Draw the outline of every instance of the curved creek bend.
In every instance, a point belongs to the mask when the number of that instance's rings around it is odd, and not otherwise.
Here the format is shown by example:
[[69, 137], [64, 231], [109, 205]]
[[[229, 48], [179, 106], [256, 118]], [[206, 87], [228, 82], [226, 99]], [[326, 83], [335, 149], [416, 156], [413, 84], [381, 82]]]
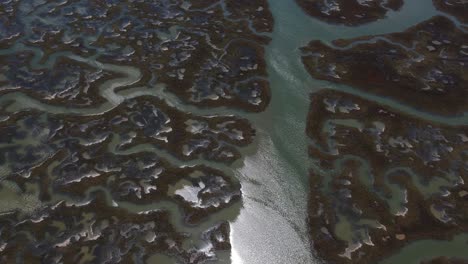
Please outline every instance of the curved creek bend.
[[[404, 112], [421, 119], [449, 125], [468, 124], [468, 113], [454, 117], [438, 116], [415, 109], [390, 99], [364, 93], [348, 86], [314, 79], [306, 71], [301, 61], [301, 53], [299, 49], [312, 40], [320, 40], [326, 43], [338, 38], [352, 38], [362, 36], [399, 32], [405, 29], [441, 13], [435, 9], [430, 0], [406, 1], [400, 11], [388, 13], [386, 18], [366, 25], [354, 27], [331, 25], [308, 16], [298, 6], [287, 1], [269, 0], [275, 21], [275, 26], [271, 42], [267, 49], [268, 71], [272, 89], [272, 99], [267, 110], [262, 114], [249, 116], [259, 131], [257, 144], [258, 148], [254, 154], [246, 154], [243, 167], [238, 170], [243, 187], [244, 205], [238, 218], [231, 224], [232, 230], [231, 239], [233, 247], [232, 263], [322, 263], [314, 255], [307, 238], [306, 210], [308, 195], [308, 171], [312, 163], [307, 154], [307, 147], [310, 141], [305, 134], [305, 122], [309, 108], [309, 94], [324, 88], [346, 92]], [[434, 255], [446, 253], [458, 257], [467, 257], [468, 253], [464, 249], [468, 240], [468, 235], [460, 235], [451, 242], [445, 241], [418, 241], [383, 263], [401, 263], [416, 264], [428, 256], [427, 251], [432, 251]], [[252, 175], [252, 179], [244, 179], [243, 175]], [[453, 247], [448, 252], [443, 249]]]
[[[267, 47], [266, 58], [272, 97], [269, 107], [263, 113], [248, 113], [220, 107], [213, 109], [203, 109], [185, 104], [161, 86], [156, 86], [151, 89], [135, 88], [115, 92], [115, 89], [135, 84], [141, 77], [139, 69], [131, 66], [104, 64], [94, 57], [86, 58], [67, 53], [51, 55], [45, 63], [40, 64], [41, 51], [30, 47], [16, 46], [6, 50], [0, 50], [0, 55], [26, 50], [32, 51], [35, 57], [32, 66], [36, 68], [51, 67], [57, 57], [64, 56], [97, 68], [125, 75], [122, 77], [109, 80], [102, 84], [99, 92], [108, 101], [95, 108], [66, 108], [44, 104], [22, 93], [11, 93], [0, 97], [0, 105], [13, 99], [15, 103], [9, 105], [6, 110], [13, 112], [28, 107], [55, 114], [88, 115], [99, 114], [111, 110], [124, 100], [145, 95], [150, 95], [162, 98], [170, 105], [183, 111], [203, 115], [228, 115], [235, 114], [250, 120], [257, 131], [254, 143], [242, 149], [243, 158], [230, 166], [206, 161], [195, 161], [224, 171], [229, 175], [229, 170], [235, 169], [234, 177], [238, 178], [242, 186], [242, 202], [211, 215], [210, 219], [198, 226], [189, 226], [183, 223], [177, 205], [167, 202], [144, 206], [121, 202], [120, 206], [134, 212], [161, 209], [170, 211], [172, 222], [178, 230], [192, 234], [193, 240], [188, 243], [201, 246], [197, 238], [205, 230], [220, 219], [229, 219], [231, 227], [230, 239], [232, 246], [231, 253], [220, 254], [218, 262], [240, 264], [321, 263], [314, 255], [308, 236], [307, 224], [308, 172], [313, 161], [307, 156], [307, 147], [310, 142], [305, 133], [310, 94], [324, 88], [346, 92], [404, 112], [421, 119], [449, 125], [468, 124], [468, 113], [455, 117], [438, 116], [417, 110], [393, 100], [364, 93], [350, 87], [313, 79], [303, 67], [299, 48], [304, 46], [311, 40], [321, 40], [327, 43], [335, 39], [398, 32], [438, 14], [430, 0], [407, 0], [401, 11], [388, 13], [387, 18], [363, 26], [351, 27], [331, 25], [309, 17], [293, 1], [277, 0], [268, 0], [275, 20], [274, 30], [271, 35], [272, 41]], [[449, 253], [457, 257], [468, 257], [468, 253], [462, 245], [466, 246], [468, 235], [460, 235], [452, 241], [420, 241], [412, 244], [382, 264], [399, 263], [418, 264], [430, 250], [437, 256], [437, 252]], [[141, 151], [153, 151], [178, 166], [190, 166], [192, 162], [181, 162], [164, 152], [143, 144], [126, 151], [126, 154]], [[155, 255], [148, 263], [173, 263], [172, 259], [163, 255]]]

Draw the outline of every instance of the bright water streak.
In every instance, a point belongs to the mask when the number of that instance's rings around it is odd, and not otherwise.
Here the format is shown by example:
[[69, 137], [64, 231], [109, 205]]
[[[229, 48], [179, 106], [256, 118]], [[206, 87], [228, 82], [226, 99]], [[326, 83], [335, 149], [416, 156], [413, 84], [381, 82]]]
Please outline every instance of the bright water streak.
[[312, 40], [318, 39], [328, 43], [334, 39], [400, 32], [439, 13], [433, 6], [431, 0], [416, 0], [406, 1], [401, 11], [389, 13], [386, 19], [358, 27], [351, 27], [332, 25], [317, 20], [305, 14], [293, 1], [277, 0], [269, 0], [275, 21], [275, 29], [272, 35], [272, 42], [267, 49], [267, 60], [272, 92], [272, 102], [265, 113], [249, 116], [259, 132], [256, 154], [245, 156], [244, 165], [238, 172], [243, 187], [244, 205], [239, 217], [231, 225], [231, 239], [232, 247], [231, 260], [233, 264], [294, 263], [321, 263], [313, 254], [307, 238], [307, 219], [308, 171], [311, 162], [307, 156], [308, 139], [305, 134], [305, 125], [309, 104], [309, 94], [325, 87], [348, 92], [377, 102], [384, 105], [400, 109], [420, 118], [451, 124], [467, 123], [466, 116], [452, 118], [436, 117], [402, 105], [398, 102], [359, 92], [351, 87], [315, 80], [309, 75], [303, 66], [299, 49]]

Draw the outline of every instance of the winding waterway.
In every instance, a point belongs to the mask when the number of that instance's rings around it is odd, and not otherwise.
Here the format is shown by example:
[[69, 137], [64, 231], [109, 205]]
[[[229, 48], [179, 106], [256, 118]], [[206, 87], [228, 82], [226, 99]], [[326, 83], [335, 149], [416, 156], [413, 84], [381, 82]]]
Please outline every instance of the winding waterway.
[[[243, 186], [244, 204], [239, 216], [232, 224], [232, 264], [250, 263], [320, 263], [313, 253], [307, 238], [307, 213], [308, 173], [311, 163], [307, 155], [307, 146], [309, 141], [305, 134], [305, 122], [309, 106], [309, 94], [324, 88], [339, 90], [394, 108], [419, 118], [449, 125], [468, 124], [468, 112], [461, 116], [451, 117], [439, 116], [420, 111], [390, 99], [364, 93], [351, 87], [313, 79], [302, 66], [300, 48], [312, 40], [321, 40], [327, 43], [338, 38], [349, 38], [403, 31], [405, 29], [441, 13], [434, 8], [431, 0], [419, 0], [407, 1], [400, 11], [387, 13], [387, 18], [360, 27], [352, 27], [333, 25], [322, 22], [307, 15], [296, 5], [288, 1], [270, 0], [270, 5], [275, 21], [275, 26], [271, 43], [267, 48], [267, 61], [272, 90], [272, 100], [267, 111], [259, 115], [249, 116], [258, 130], [257, 151], [245, 158], [244, 164], [238, 171]], [[416, 250], [404, 250], [386, 263], [417, 263], [426, 256], [426, 251], [440, 247], [445, 248], [455, 245], [454, 250], [447, 251], [437, 250], [435, 252], [467, 257], [468, 253], [460, 248], [460, 243], [466, 247], [466, 236], [462, 235], [452, 242], [421, 241], [410, 247]]]
[[[176, 204], [165, 202], [144, 206], [121, 202], [120, 206], [134, 212], [162, 209], [170, 211], [172, 223], [180, 230], [192, 234], [193, 240], [188, 243], [187, 249], [193, 245], [200, 246], [199, 235], [219, 219], [230, 219], [232, 253], [219, 256], [218, 262], [235, 264], [292, 263], [304, 264], [321, 263], [314, 254], [308, 234], [307, 221], [308, 183], [309, 170], [313, 163], [306, 150], [310, 142], [305, 133], [306, 121], [310, 103], [309, 95], [324, 88], [342, 91], [373, 101], [419, 118], [448, 125], [468, 124], [468, 114], [452, 117], [438, 116], [415, 109], [394, 100], [364, 93], [351, 87], [313, 79], [304, 68], [299, 48], [304, 46], [311, 40], [321, 40], [327, 43], [335, 39], [399, 32], [440, 13], [433, 6], [431, 0], [408, 0], [400, 11], [388, 13], [387, 18], [360, 27], [350, 27], [327, 24], [307, 15], [293, 1], [269, 0], [275, 22], [274, 31], [271, 35], [272, 41], [267, 48], [266, 57], [272, 92], [272, 99], [266, 111], [261, 113], [248, 113], [220, 107], [215, 109], [202, 109], [184, 104], [175, 96], [164, 90], [163, 86], [156, 86], [151, 89], [135, 88], [115, 92], [115, 89], [135, 84], [141, 77], [141, 72], [137, 67], [98, 63], [95, 57], [85, 58], [67, 53], [52, 55], [44, 64], [38, 64], [43, 55], [40, 50], [23, 46], [14, 46], [9, 49], [0, 51], [0, 55], [26, 50], [32, 51], [35, 56], [31, 63], [34, 68], [50, 67], [59, 56], [65, 56], [100, 69], [125, 75], [105, 82], [100, 88], [100, 93], [108, 102], [94, 108], [74, 108], [56, 107], [42, 103], [22, 93], [10, 93], [0, 98], [0, 105], [14, 98], [15, 102], [6, 109], [13, 112], [26, 108], [35, 108], [45, 112], [84, 115], [101, 114], [119, 105], [123, 100], [145, 95], [156, 96], [166, 100], [168, 104], [184, 111], [201, 115], [234, 114], [245, 117], [252, 121], [257, 131], [257, 136], [253, 144], [243, 149], [244, 158], [233, 165], [236, 170], [235, 175], [241, 182], [243, 197], [242, 201], [213, 215], [207, 222], [199, 226], [188, 226], [183, 223], [183, 218]], [[412, 244], [384, 263], [418, 263], [427, 256], [427, 250], [435, 249], [433, 255], [448, 254], [458, 257], [468, 257], [468, 253], [465, 249], [468, 235], [460, 235], [452, 241], [421, 241]], [[124, 154], [151, 150], [180, 167], [204, 163], [227, 172], [231, 169], [222, 164], [198, 160], [188, 163], [181, 162], [162, 151], [143, 144], [128, 150]], [[149, 262], [160, 263], [174, 263], [166, 256], [155, 256]]]

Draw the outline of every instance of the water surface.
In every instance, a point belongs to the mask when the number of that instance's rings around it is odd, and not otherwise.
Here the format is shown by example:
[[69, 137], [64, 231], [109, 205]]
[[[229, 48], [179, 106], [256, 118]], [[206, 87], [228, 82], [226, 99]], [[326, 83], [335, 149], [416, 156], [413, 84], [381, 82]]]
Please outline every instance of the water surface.
[[[309, 94], [324, 88], [344, 91], [400, 110], [416, 117], [451, 125], [468, 124], [468, 115], [453, 117], [435, 116], [404, 105], [396, 101], [359, 91], [351, 87], [313, 79], [303, 67], [300, 49], [312, 40], [320, 40], [327, 43], [335, 39], [399, 32], [441, 13], [434, 8], [431, 0], [422, 0], [406, 1], [401, 10], [388, 12], [387, 18], [357, 27], [351, 27], [328, 24], [308, 16], [293, 1], [269, 0], [270, 5], [275, 21], [275, 25], [271, 43], [267, 48], [267, 59], [272, 90], [272, 100], [267, 110], [263, 114], [249, 116], [259, 131], [257, 148], [254, 154], [246, 153], [243, 167], [238, 170], [244, 196], [244, 205], [240, 212], [240, 216], [231, 224], [232, 228], [231, 240], [233, 246], [232, 263], [320, 263], [320, 260], [315, 257], [307, 235], [306, 209], [308, 197], [308, 171], [312, 162], [307, 155], [307, 147], [310, 142], [305, 133], [305, 127], [310, 100]], [[413, 255], [425, 254], [416, 248], [412, 256], [406, 253], [413, 247], [394, 257], [400, 261], [387, 263], [418, 263], [420, 259]], [[422, 241], [417, 246], [431, 248], [453, 244], [460, 245], [461, 239], [451, 242]], [[456, 255], [454, 250], [446, 253]]]

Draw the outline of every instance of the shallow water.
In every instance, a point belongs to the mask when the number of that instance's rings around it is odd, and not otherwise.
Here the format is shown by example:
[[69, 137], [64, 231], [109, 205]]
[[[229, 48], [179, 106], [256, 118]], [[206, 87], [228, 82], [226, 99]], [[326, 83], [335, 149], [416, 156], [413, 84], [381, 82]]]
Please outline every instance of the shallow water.
[[[327, 43], [338, 38], [351, 38], [361, 36], [399, 32], [440, 13], [433, 6], [431, 0], [421, 0], [407, 1], [400, 11], [388, 13], [387, 18], [366, 25], [355, 27], [349, 27], [329, 24], [310, 17], [297, 6], [289, 1], [270, 0], [270, 7], [276, 21], [271, 43], [267, 48], [267, 59], [272, 90], [272, 100], [266, 112], [249, 117], [254, 123], [259, 131], [258, 148], [255, 154], [246, 156], [243, 167], [239, 171], [244, 197], [244, 206], [241, 210], [240, 215], [232, 224], [232, 263], [321, 263], [314, 255], [307, 238], [306, 211], [308, 187], [308, 172], [311, 162], [307, 155], [307, 147], [310, 141], [305, 134], [305, 122], [310, 103], [309, 94], [324, 88], [340, 90], [395, 108], [419, 118], [449, 125], [468, 124], [468, 113], [462, 116], [454, 117], [439, 116], [420, 111], [390, 99], [364, 93], [351, 87], [313, 79], [303, 67], [299, 48], [305, 46], [310, 40], [321, 40]], [[467, 255], [460, 251], [462, 239], [451, 242], [422, 241], [416, 246], [428, 249], [458, 245], [444, 254]], [[388, 263], [415, 263], [427, 253], [421, 250], [410, 251], [405, 249]], [[251, 175], [260, 184], [254, 184], [244, 175]]]
[[[224, 210], [212, 215], [210, 219], [199, 226], [188, 226], [183, 223], [183, 218], [176, 204], [165, 202], [144, 206], [121, 202], [119, 205], [133, 212], [162, 209], [170, 211], [172, 223], [180, 230], [192, 234], [193, 240], [187, 242], [187, 247], [204, 245], [197, 239], [203, 231], [221, 219], [230, 219], [232, 252], [224, 252], [218, 256], [218, 263], [250, 264], [277, 263], [320, 263], [313, 251], [309, 240], [307, 226], [308, 174], [312, 161], [307, 154], [307, 146], [311, 143], [304, 132], [310, 103], [309, 94], [324, 88], [339, 90], [395, 108], [419, 118], [449, 125], [468, 124], [468, 113], [455, 117], [439, 116], [417, 110], [393, 100], [364, 93], [351, 87], [312, 79], [303, 66], [299, 49], [312, 40], [321, 40], [328, 43], [335, 39], [398, 32], [440, 13], [433, 6], [431, 0], [407, 0], [402, 10], [388, 13], [388, 18], [359, 27], [348, 27], [327, 24], [308, 16], [292, 1], [269, 0], [275, 20], [275, 28], [271, 35], [272, 41], [267, 48], [266, 56], [273, 99], [265, 112], [252, 114], [220, 107], [215, 109], [202, 109], [181, 103], [177, 97], [160, 87], [151, 90], [136, 88], [116, 93], [115, 88], [133, 84], [141, 78], [141, 72], [135, 67], [97, 63], [95, 57], [85, 58], [66, 53], [52, 55], [45, 63], [41, 64], [42, 51], [31, 49], [34, 53], [32, 64], [35, 68], [50, 67], [58, 56], [66, 56], [108, 71], [125, 74], [125, 77], [113, 79], [104, 83], [99, 89], [108, 102], [94, 108], [72, 108], [49, 106], [21, 93], [11, 93], [1, 98], [0, 103], [9, 99], [17, 100], [7, 110], [16, 111], [26, 108], [35, 108], [46, 112], [85, 115], [101, 114], [113, 108], [124, 100], [147, 94], [163, 98], [172, 106], [184, 111], [202, 115], [211, 114], [234, 114], [246, 117], [251, 120], [257, 130], [257, 137], [251, 146], [243, 148], [244, 158], [230, 167], [205, 161], [182, 162], [164, 152], [143, 144], [122, 152], [112, 151], [117, 154], [127, 154], [139, 151], [152, 151], [179, 166], [203, 163], [227, 171], [233, 168], [242, 185], [243, 200]], [[450, 242], [430, 241], [420, 241], [409, 245], [399, 253], [382, 263], [415, 263], [427, 257], [427, 250], [433, 250], [434, 257], [440, 254], [467, 257], [465, 251], [467, 236], [461, 235]], [[172, 263], [173, 259], [164, 255], [154, 255], [148, 263]], [[22, 46], [15, 46], [11, 49], [0, 51], [0, 55], [26, 49]], [[177, 30], [172, 28], [168, 38]], [[403, 194], [396, 200], [401, 204]], [[433, 192], [439, 187], [429, 186]]]

